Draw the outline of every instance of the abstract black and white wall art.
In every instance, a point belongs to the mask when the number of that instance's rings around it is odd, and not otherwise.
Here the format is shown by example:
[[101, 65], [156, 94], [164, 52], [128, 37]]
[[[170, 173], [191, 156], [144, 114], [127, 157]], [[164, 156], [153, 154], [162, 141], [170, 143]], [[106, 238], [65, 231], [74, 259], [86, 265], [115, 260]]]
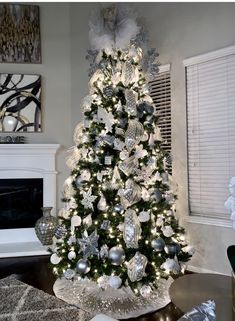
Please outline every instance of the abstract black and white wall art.
[[5, 4], [1, 3], [0, 6], [0, 62], [15, 63], [40, 63], [41, 61], [40, 27], [39, 16], [39, 7], [34, 5], [9, 4]]
[[11, 74], [0, 74], [0, 132], [41, 132], [41, 103], [40, 99], [41, 91], [41, 76], [37, 75]]

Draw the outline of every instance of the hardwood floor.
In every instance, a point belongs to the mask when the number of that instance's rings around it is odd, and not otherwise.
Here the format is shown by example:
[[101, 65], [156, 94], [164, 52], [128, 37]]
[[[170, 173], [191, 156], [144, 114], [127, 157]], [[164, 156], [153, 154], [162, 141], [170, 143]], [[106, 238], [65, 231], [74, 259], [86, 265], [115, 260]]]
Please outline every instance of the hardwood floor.
[[[19, 280], [35, 287], [48, 293], [53, 295], [53, 285], [55, 280], [54, 276], [48, 267], [49, 260], [49, 256], [36, 256], [34, 257], [3, 258], [0, 259], [0, 278], [3, 278], [12, 274], [14, 274]], [[157, 312], [139, 317], [134, 319], [127, 319], [130, 321], [175, 321], [179, 319], [182, 313], [179, 309], [175, 307], [173, 303], [171, 303], [162, 309]]]

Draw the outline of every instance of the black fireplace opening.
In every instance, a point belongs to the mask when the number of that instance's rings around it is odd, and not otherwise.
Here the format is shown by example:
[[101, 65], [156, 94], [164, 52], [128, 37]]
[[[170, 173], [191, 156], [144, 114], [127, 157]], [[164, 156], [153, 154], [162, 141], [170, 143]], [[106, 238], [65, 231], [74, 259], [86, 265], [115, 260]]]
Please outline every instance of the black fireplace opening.
[[37, 220], [39, 218], [42, 216], [42, 212], [41, 208], [43, 205], [43, 178], [21, 178], [19, 179], [0, 179], [0, 229], [9, 229], [30, 228], [34, 227]]

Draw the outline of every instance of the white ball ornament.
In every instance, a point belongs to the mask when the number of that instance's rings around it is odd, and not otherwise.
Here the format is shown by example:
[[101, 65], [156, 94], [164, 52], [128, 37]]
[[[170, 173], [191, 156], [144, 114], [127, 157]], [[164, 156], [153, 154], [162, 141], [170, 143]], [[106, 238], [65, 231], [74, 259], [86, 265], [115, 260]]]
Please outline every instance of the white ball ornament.
[[110, 287], [117, 289], [120, 288], [120, 287], [122, 283], [122, 281], [120, 277], [118, 276], [111, 276], [109, 280], [109, 283]]
[[143, 298], [148, 298], [150, 295], [152, 291], [151, 287], [146, 285], [145, 285], [141, 287], [140, 292], [141, 296], [145, 297]]
[[148, 211], [143, 211], [139, 213], [139, 221], [141, 222], [145, 222], [149, 221], [150, 217], [150, 215]]
[[74, 215], [71, 219], [71, 225], [74, 226], [74, 227], [82, 225], [81, 224], [81, 217], [77, 215]]
[[70, 251], [68, 254], [68, 259], [71, 260], [75, 259], [76, 257], [76, 253], [74, 251]]
[[54, 254], [52, 254], [50, 258], [50, 262], [55, 265], [60, 264], [58, 263], [62, 260], [61, 259], [55, 252]]
[[167, 225], [168, 226], [164, 226], [162, 227], [162, 231], [164, 235], [164, 236], [169, 237], [171, 237], [174, 233], [174, 232], [171, 226]]

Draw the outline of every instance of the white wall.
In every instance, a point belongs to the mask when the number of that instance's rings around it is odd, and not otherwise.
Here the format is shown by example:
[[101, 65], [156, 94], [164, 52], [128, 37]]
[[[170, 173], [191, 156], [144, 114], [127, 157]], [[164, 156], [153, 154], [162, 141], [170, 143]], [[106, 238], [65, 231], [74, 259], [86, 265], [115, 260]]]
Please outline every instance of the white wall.
[[[180, 219], [187, 219], [188, 213], [187, 176], [186, 106], [185, 95], [185, 76], [182, 62], [185, 58], [224, 47], [234, 44], [234, 27], [235, 3], [144, 3], [134, 4], [139, 13], [144, 19], [149, 32], [152, 46], [157, 48], [160, 55], [159, 60], [162, 64], [170, 63], [172, 68], [172, 116], [174, 171], [174, 177], [179, 186], [178, 196], [179, 200], [177, 206]], [[88, 79], [87, 72], [88, 64], [85, 59], [85, 52], [88, 45], [88, 19], [90, 11], [96, 3], [72, 3], [70, 7], [71, 11], [71, 63], [72, 69], [71, 73], [72, 91], [71, 100], [72, 104], [71, 113], [73, 128], [82, 115], [79, 109], [81, 100], [88, 91]], [[231, 229], [191, 223], [187, 226], [189, 239], [197, 251], [190, 264], [197, 268], [230, 274], [230, 269], [226, 254], [227, 245], [235, 244], [235, 231]], [[186, 221], [182, 224], [187, 225]]]
[[[70, 27], [69, 4], [56, 3], [38, 3], [40, 10], [41, 40], [42, 48], [42, 64], [1, 64], [1, 73], [21, 73], [38, 74], [42, 76], [42, 119], [43, 126], [42, 133], [32, 133], [20, 134], [26, 137], [28, 143], [59, 143], [61, 147], [58, 153], [57, 162], [58, 177], [57, 190], [57, 203], [59, 208], [62, 185], [64, 180], [68, 175], [68, 171], [65, 165], [65, 151], [71, 144], [71, 87], [70, 48]], [[5, 137], [7, 134], [0, 134]]]
[[[177, 208], [179, 216], [187, 219], [188, 211], [187, 174], [186, 108], [185, 91], [185, 74], [182, 62], [185, 58], [221, 48], [234, 44], [234, 27], [235, 7], [234, 3], [151, 3], [145, 4], [141, 3], [137, 5], [139, 12], [143, 12], [146, 19], [146, 24], [149, 28], [151, 38], [153, 46], [156, 46], [160, 54], [159, 58], [161, 63], [171, 63], [172, 69], [172, 118], [173, 140], [174, 177], [179, 186], [178, 195], [179, 199]], [[191, 242], [195, 247], [197, 251], [190, 264], [195, 267], [215, 271], [222, 273], [230, 273], [230, 267], [226, 255], [226, 249], [228, 245], [235, 244], [235, 231], [230, 228], [226, 228], [190, 223], [187, 227]]]

